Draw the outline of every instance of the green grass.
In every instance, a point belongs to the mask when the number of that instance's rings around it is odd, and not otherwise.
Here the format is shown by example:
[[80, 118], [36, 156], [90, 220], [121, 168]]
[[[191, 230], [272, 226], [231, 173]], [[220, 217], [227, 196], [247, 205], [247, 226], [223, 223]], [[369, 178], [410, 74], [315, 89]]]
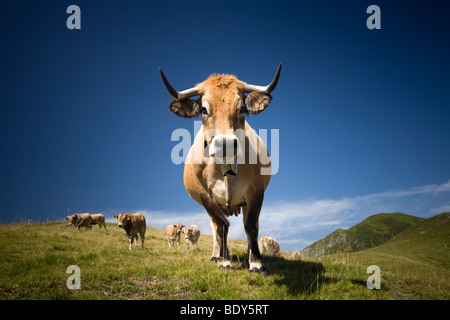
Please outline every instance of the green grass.
[[[287, 252], [278, 257], [266, 256], [264, 262], [268, 269], [268, 277], [248, 272], [245, 260], [247, 247], [245, 241], [231, 239], [229, 243], [234, 265], [234, 270], [220, 270], [215, 263], [209, 262], [212, 246], [211, 236], [201, 235], [197, 248], [188, 250], [185, 243], [181, 242], [181, 249], [168, 249], [163, 230], [148, 228], [144, 250], [136, 249], [129, 251], [126, 237], [116, 224], [107, 224], [107, 231], [95, 227], [89, 231], [67, 228], [60, 222], [0, 225], [0, 299], [215, 299], [269, 299], [449, 299], [450, 286], [445, 282], [449, 277], [448, 257], [437, 262], [421, 256], [415, 260], [409, 256], [399, 257], [394, 245], [366, 250], [356, 253], [337, 254], [309, 260], [293, 259]], [[366, 268], [373, 263], [381, 267], [382, 290], [369, 290], [366, 286]], [[81, 290], [71, 290], [66, 287], [68, 276], [66, 270], [69, 265], [78, 265], [81, 270]], [[434, 253], [441, 258], [442, 251]]]

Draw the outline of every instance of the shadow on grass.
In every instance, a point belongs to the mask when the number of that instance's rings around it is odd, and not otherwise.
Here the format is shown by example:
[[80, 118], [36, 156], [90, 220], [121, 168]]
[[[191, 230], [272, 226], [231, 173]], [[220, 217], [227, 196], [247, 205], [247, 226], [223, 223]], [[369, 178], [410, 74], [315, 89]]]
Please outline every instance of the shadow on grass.
[[339, 279], [330, 278], [324, 275], [325, 271], [323, 264], [315, 262], [310, 262], [299, 260], [287, 260], [282, 257], [268, 256], [263, 256], [264, 263], [268, 271], [268, 275], [272, 275], [276, 274], [281, 276], [275, 282], [276, 284], [282, 286], [282, 285], [286, 286], [291, 294], [312, 293], [317, 292], [323, 284], [333, 283], [337, 283]]
[[[323, 284], [336, 283], [340, 281], [340, 279], [331, 278], [324, 275], [325, 273], [325, 268], [322, 263], [297, 260], [289, 260], [279, 256], [271, 256], [263, 255], [263, 263], [267, 270], [267, 276], [276, 275], [280, 276], [275, 280], [275, 284], [287, 287], [290, 294], [314, 293], [318, 291]], [[242, 268], [248, 268], [248, 264], [245, 256], [233, 255], [233, 261], [240, 263]]]

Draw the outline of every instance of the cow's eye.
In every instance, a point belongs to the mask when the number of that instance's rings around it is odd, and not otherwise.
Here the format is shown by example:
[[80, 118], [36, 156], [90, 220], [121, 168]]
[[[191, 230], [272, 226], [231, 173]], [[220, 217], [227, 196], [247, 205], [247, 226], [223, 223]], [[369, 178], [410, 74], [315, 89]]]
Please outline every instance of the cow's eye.
[[208, 112], [206, 108], [204, 107], [201, 108], [201, 113], [204, 115], [208, 115]]

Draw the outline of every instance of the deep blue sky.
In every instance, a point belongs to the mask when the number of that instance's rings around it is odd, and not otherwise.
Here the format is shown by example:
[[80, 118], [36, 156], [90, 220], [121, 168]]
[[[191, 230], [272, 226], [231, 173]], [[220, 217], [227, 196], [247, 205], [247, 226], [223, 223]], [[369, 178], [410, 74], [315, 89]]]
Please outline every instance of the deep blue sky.
[[[193, 132], [193, 120], [177, 118], [167, 110], [170, 98], [159, 76], [158, 67], [162, 67], [172, 84], [180, 90], [193, 86], [213, 73], [232, 73], [245, 82], [264, 85], [271, 80], [280, 61], [284, 68], [270, 107], [262, 113], [247, 119], [254, 129], [280, 129], [280, 166], [265, 195], [266, 207], [326, 200], [337, 201], [400, 190], [407, 191], [432, 185], [438, 188], [450, 180], [450, 43], [449, 5], [442, 1], [269, 1], [1, 1], [0, 11], [0, 219], [2, 223], [31, 219], [35, 221], [62, 220], [68, 212], [102, 212], [111, 217], [115, 213], [147, 210], [151, 226], [151, 212], [178, 214], [203, 211], [187, 194], [182, 183], [183, 167], [171, 163], [171, 150], [177, 143], [170, 140], [173, 129], [185, 128]], [[428, 217], [437, 208], [450, 208], [450, 193], [445, 189], [433, 198], [406, 200], [386, 209]], [[66, 29], [67, 7], [72, 4], [81, 7], [81, 30]], [[366, 8], [375, 3], [381, 8], [381, 30], [368, 30]], [[383, 210], [383, 206], [363, 211], [354, 222]], [[415, 200], [423, 204], [415, 211], [408, 206]], [[232, 225], [241, 225], [241, 219], [233, 218]], [[320, 238], [317, 233], [304, 240]], [[337, 222], [329, 231], [341, 226]]]

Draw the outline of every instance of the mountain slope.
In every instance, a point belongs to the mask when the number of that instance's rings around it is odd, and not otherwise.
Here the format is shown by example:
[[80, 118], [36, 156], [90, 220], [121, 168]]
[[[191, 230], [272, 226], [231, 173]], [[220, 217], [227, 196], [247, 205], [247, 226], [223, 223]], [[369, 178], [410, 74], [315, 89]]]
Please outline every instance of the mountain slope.
[[338, 229], [326, 237], [312, 244], [301, 252], [304, 257], [312, 258], [327, 254], [339, 252], [353, 252], [375, 247], [385, 242], [403, 231], [425, 219], [401, 213], [381, 213], [369, 217], [360, 223], [346, 230]]
[[445, 212], [424, 220], [412, 226], [391, 239], [378, 247], [367, 252], [387, 253], [394, 256], [400, 256], [406, 259], [413, 260], [419, 263], [443, 267], [450, 270], [450, 253], [449, 249], [450, 243], [450, 212]]
[[[377, 265], [381, 271], [381, 283], [382, 289], [388, 291], [394, 299], [434, 299], [449, 300], [450, 286], [448, 282], [450, 275], [450, 212], [445, 212], [420, 222], [416, 224], [379, 246], [350, 254], [353, 260], [362, 266]], [[432, 297], [429, 296], [432, 291]]]

